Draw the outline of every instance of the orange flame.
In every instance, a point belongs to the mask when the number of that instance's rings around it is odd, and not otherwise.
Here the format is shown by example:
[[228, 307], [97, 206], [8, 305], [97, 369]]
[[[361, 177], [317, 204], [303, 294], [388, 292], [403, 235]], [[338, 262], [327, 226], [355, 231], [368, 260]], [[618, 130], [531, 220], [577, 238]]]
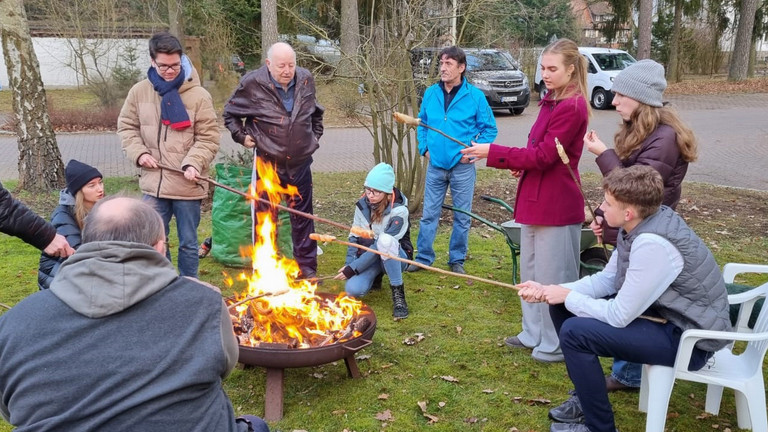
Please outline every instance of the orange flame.
[[251, 184], [249, 195], [267, 198], [272, 205], [270, 209], [257, 215], [257, 242], [242, 253], [252, 259], [251, 275], [241, 273], [237, 278], [248, 286], [242, 293], [235, 295], [235, 302], [257, 295], [268, 294], [237, 306], [234, 311], [240, 320], [240, 326], [248, 331], [240, 336], [240, 345], [257, 346], [263, 343], [277, 343], [299, 348], [306, 348], [349, 339], [361, 335], [356, 331], [349, 332], [350, 325], [357, 317], [362, 307], [362, 302], [346, 296], [342, 293], [333, 300], [324, 300], [315, 294], [316, 284], [306, 280], [297, 280], [299, 266], [295, 261], [280, 256], [276, 247], [276, 226], [274, 221], [275, 205], [279, 203], [283, 195], [299, 195], [294, 185], [282, 186], [273, 165], [263, 162], [259, 159], [256, 164], [259, 178], [255, 190]]

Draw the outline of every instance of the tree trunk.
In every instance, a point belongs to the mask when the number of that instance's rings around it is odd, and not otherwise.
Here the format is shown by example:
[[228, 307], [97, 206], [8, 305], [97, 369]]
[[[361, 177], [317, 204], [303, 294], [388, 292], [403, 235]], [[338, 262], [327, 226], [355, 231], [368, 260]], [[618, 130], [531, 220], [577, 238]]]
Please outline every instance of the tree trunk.
[[12, 92], [12, 103], [16, 121], [16, 131], [18, 136], [19, 156], [18, 168], [19, 174], [19, 189], [41, 192], [63, 187], [64, 183], [64, 169], [60, 153], [48, 113], [46, 96], [40, 73], [39, 64], [32, 44], [22, 0], [0, 0], [0, 23], [2, 44], [9, 80], [9, 86]]
[[674, 5], [674, 17], [673, 28], [670, 47], [669, 58], [669, 65], [667, 73], [667, 80], [670, 82], [680, 82], [678, 71], [679, 57], [678, 53], [679, 49], [682, 24], [682, 18], [683, 0], [675, 0]]
[[269, 47], [278, 41], [277, 14], [277, 0], [261, 0], [261, 28], [262, 32], [261, 37], [262, 63], [266, 58]]
[[637, 59], [649, 59], [651, 50], [652, 22], [653, 4], [653, 0], [639, 0], [638, 23], [638, 44]]
[[342, 56], [337, 69], [337, 74], [342, 76], [349, 77], [359, 76], [359, 72], [357, 66], [360, 42], [359, 18], [357, 0], [341, 0], [341, 21], [340, 25], [341, 41], [341, 50]]
[[739, 12], [739, 21], [735, 40], [734, 49], [730, 64], [728, 78], [729, 81], [741, 81], [746, 79], [749, 65], [749, 59], [752, 43], [752, 35], [758, 0], [741, 0], [741, 4]]
[[183, 44], [184, 38], [183, 14], [182, 9], [182, 0], [168, 0], [169, 30], [170, 33], [178, 38]]

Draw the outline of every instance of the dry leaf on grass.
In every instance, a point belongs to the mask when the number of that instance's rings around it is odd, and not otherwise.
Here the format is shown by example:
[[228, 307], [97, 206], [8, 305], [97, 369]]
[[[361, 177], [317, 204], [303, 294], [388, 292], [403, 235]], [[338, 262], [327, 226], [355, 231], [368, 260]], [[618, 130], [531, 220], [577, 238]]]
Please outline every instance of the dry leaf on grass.
[[340, 410], [336, 410], [332, 411], [332, 414], [335, 415], [342, 415], [346, 413], [346, 410], [342, 410], [344, 409]]
[[387, 400], [389, 397], [389, 395], [385, 393], [378, 395], [378, 400]]
[[469, 417], [471, 418], [465, 418], [464, 421], [466, 423], [473, 424], [478, 422], [478, 418], [474, 417]]
[[439, 378], [441, 378], [446, 381], [454, 383], [458, 383], [460, 381], [452, 376], [442, 376]]
[[388, 409], [384, 411], [376, 414], [375, 417], [377, 420], [384, 421], [390, 421], [394, 419], [390, 410]]
[[494, 390], [489, 389], [485, 389], [481, 391], [484, 393], [489, 394], [495, 393], [494, 392]]
[[417, 404], [423, 413], [425, 413], [427, 409], [427, 402], [425, 401], [418, 401]]
[[550, 400], [542, 398], [533, 398], [535, 399], [530, 399], [527, 401], [528, 405], [534, 406], [535, 405], [548, 405], [552, 402]]
[[446, 403], [442, 401], [440, 402], [438, 402], [438, 407], [441, 408], [445, 407], [446, 405]]
[[428, 421], [428, 424], [432, 424], [437, 423], [439, 419], [436, 416], [425, 413], [421, 414], [430, 421]]
[[458, 326], [456, 326], [456, 330], [458, 334], [461, 334], [462, 330], [462, 327]]

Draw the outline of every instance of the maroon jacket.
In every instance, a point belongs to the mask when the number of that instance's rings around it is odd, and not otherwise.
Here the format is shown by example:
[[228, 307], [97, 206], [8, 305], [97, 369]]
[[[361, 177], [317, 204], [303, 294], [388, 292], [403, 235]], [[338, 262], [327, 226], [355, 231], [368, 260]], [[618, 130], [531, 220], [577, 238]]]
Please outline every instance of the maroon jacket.
[[491, 144], [486, 166], [523, 171], [518, 184], [514, 215], [517, 222], [529, 225], [562, 226], [580, 223], [585, 221], [584, 200], [578, 186], [571, 177], [567, 167], [562, 163], [556, 148], [554, 138], [558, 138], [570, 160], [570, 165], [576, 177], [579, 178], [578, 165], [583, 148], [583, 139], [588, 123], [588, 114], [586, 102], [582, 96], [576, 96], [558, 101], [551, 100], [548, 95], [540, 104], [541, 108], [537, 119], [530, 131], [526, 148], [514, 148]]
[[[671, 126], [662, 124], [657, 127], [626, 160], [620, 160], [614, 149], [608, 149], [596, 158], [596, 162], [604, 176], [617, 167], [627, 167], [637, 165], [645, 165], [650, 166], [660, 173], [664, 184], [664, 192], [662, 204], [675, 209], [681, 197], [681, 184], [687, 172], [688, 164], [681, 156], [677, 142], [675, 130]], [[613, 228], [603, 222], [603, 236], [606, 243], [615, 245], [618, 228]]]
[[319, 146], [318, 141], [323, 133], [323, 118], [324, 108], [317, 103], [314, 79], [309, 71], [300, 67], [296, 68], [293, 112], [288, 113], [285, 108], [265, 65], [246, 74], [224, 108], [223, 117], [225, 125], [231, 132], [233, 140], [242, 144], [247, 133], [255, 140], [257, 150], [260, 156], [265, 156], [281, 165], [294, 166], [301, 165], [309, 159]]

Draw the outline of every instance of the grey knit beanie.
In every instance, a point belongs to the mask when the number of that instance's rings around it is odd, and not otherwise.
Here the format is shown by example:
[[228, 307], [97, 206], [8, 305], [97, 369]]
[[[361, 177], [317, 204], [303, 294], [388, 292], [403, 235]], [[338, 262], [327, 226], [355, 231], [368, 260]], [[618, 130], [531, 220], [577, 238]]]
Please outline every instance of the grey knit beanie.
[[655, 107], [663, 107], [662, 95], [667, 86], [664, 67], [660, 64], [650, 59], [644, 59], [633, 64], [620, 72], [614, 79], [612, 87], [612, 91], [623, 95], [642, 103]]

